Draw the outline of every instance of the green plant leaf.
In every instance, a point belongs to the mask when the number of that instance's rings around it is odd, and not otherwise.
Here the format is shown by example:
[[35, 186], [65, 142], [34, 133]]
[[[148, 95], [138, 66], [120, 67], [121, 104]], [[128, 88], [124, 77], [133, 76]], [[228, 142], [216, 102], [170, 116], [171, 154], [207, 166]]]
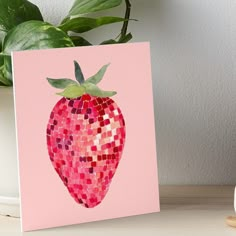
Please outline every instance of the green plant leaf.
[[51, 86], [57, 88], [61, 89], [65, 89], [67, 86], [71, 85], [75, 85], [77, 84], [76, 81], [69, 79], [64, 79], [66, 78], [60, 79], [55, 79], [47, 78], [48, 81]]
[[11, 63], [11, 56], [7, 55], [0, 54], [0, 80], [3, 84], [7, 86], [11, 86], [12, 84], [12, 80]]
[[26, 0], [0, 0], [0, 30], [7, 31], [8, 31], [19, 24], [26, 21], [33, 20], [38, 20], [43, 21], [43, 18], [38, 7], [30, 2]]
[[3, 53], [9, 55], [13, 51], [25, 50], [40, 49], [55, 48], [70, 47], [74, 46], [74, 45], [70, 38], [64, 32], [57, 28], [45, 22], [35, 21], [29, 21], [21, 24], [17, 26], [8, 33], [5, 38], [3, 44]]
[[125, 20], [124, 18], [107, 16], [106, 17], [102, 17], [95, 19], [96, 18], [80, 17], [74, 18], [67, 21], [63, 24], [59, 26], [59, 28], [66, 32], [71, 31], [78, 33], [83, 33], [99, 27], [105, 25], [115, 23], [122, 22]]
[[59, 93], [57, 93], [57, 94], [67, 98], [69, 98], [73, 99], [79, 97], [83, 95], [85, 91], [85, 88], [81, 86], [77, 85], [71, 85], [67, 87], [63, 92]]
[[5, 78], [0, 68], [0, 78], [1, 86], [12, 86], [12, 81]]
[[12, 85], [12, 67], [11, 56], [9, 55], [5, 55], [4, 57], [4, 61], [3, 74], [5, 78], [11, 82]]
[[88, 84], [89, 83], [95, 84], [95, 85], [99, 83], [102, 79], [107, 69], [110, 64], [106, 64], [108, 65], [105, 65], [93, 76], [87, 79], [87, 80], [84, 82]]
[[70, 38], [64, 32], [57, 28], [47, 23], [39, 21], [29, 21], [20, 24], [8, 32], [4, 39], [3, 46], [3, 50], [2, 55], [4, 55], [4, 67], [2, 70], [5, 78], [12, 81], [11, 70], [11, 64], [10, 55], [12, 51], [16, 51], [37, 49], [58, 48], [66, 47], [70, 47], [74, 46], [74, 45]]
[[100, 44], [100, 45], [113, 44], [126, 43], [132, 39], [133, 37], [131, 33], [130, 33], [126, 35], [118, 41], [117, 41], [113, 39], [108, 40], [104, 41], [101, 43]]
[[5, 86], [12, 86], [12, 81], [6, 78], [5, 77], [2, 70], [3, 66], [1, 69], [0, 67], [0, 80], [1, 84], [3, 84]]
[[0, 80], [0, 87], [6, 86], [7, 85], [3, 84]]
[[3, 65], [4, 63], [4, 55], [0, 53], [0, 69]]
[[80, 66], [78, 63], [79, 62], [74, 61], [75, 73], [76, 80], [81, 84], [83, 84], [85, 80]]
[[87, 83], [83, 85], [85, 88], [85, 92], [93, 96], [102, 97], [110, 97], [116, 95], [114, 94], [118, 94], [114, 91], [104, 91], [102, 90], [94, 84], [90, 83]]
[[120, 41], [117, 41], [113, 39], [108, 40], [104, 41], [101, 43], [100, 44], [100, 45], [113, 44], [126, 43], [131, 40], [133, 36], [132, 35], [131, 33], [130, 33], [126, 35], [120, 39], [118, 40]]
[[4, 36], [3, 32], [0, 32], [0, 52], [2, 52], [2, 45], [4, 37]]
[[118, 6], [122, 3], [122, 0], [75, 0], [75, 1], [69, 13], [68, 17], [77, 16], [83, 14], [85, 14], [100, 11], [112, 8]]
[[75, 46], [88, 46], [92, 45], [92, 44], [82, 37], [78, 36], [70, 36], [70, 37], [73, 42]]
[[9, 81], [5, 79], [3, 75], [2, 68], [3, 68], [1, 65], [0, 70], [0, 80], [1, 84], [7, 86], [6, 82], [7, 84], [8, 82]]
[[110, 40], [106, 40], [99, 44], [102, 45], [113, 44], [117, 44], [118, 42], [113, 39], [108, 39]]
[[119, 43], [126, 43], [132, 39], [133, 37], [131, 33], [128, 34], [124, 36], [124, 37], [119, 40]]

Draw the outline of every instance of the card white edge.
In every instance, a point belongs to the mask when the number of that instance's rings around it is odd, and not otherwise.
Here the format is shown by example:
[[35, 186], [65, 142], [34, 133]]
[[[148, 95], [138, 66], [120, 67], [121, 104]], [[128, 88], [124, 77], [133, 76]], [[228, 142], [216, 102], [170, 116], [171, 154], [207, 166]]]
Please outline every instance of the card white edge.
[[17, 153], [16, 155], [17, 161], [18, 177], [18, 181], [19, 195], [20, 205], [19, 203], [20, 213], [20, 218], [21, 232], [23, 232], [23, 225], [22, 220], [23, 222], [22, 215], [22, 205], [21, 190], [20, 171], [19, 154], [18, 137], [17, 119], [16, 106], [16, 98], [15, 91], [16, 93], [15, 82], [14, 84], [15, 80], [14, 63], [14, 52], [11, 52], [12, 71], [13, 88], [14, 106], [14, 113], [15, 121], [16, 139], [16, 149]]

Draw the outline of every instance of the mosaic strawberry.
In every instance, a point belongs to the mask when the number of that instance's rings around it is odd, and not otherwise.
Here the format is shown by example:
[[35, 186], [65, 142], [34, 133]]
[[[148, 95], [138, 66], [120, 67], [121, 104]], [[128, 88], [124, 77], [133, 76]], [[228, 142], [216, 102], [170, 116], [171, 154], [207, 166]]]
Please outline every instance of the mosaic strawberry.
[[96, 207], [105, 197], [117, 168], [122, 155], [125, 141], [125, 124], [123, 116], [119, 107], [110, 97], [116, 94], [116, 92], [110, 91], [103, 91], [96, 86], [102, 79], [107, 69], [108, 65], [103, 66], [95, 75], [85, 80], [79, 64], [75, 61], [75, 76], [77, 81], [69, 79], [48, 79], [48, 81], [54, 88], [64, 89], [64, 91], [57, 94], [63, 97], [57, 103], [52, 110], [47, 127], [47, 146], [49, 155], [53, 166], [71, 195], [76, 202], [88, 208]]

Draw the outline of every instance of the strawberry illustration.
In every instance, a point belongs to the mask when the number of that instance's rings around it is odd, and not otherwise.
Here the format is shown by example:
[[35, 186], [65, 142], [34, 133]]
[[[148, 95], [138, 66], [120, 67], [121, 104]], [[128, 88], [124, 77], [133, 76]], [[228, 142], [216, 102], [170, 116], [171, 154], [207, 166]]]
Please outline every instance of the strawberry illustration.
[[87, 208], [92, 208], [98, 205], [105, 197], [120, 161], [125, 142], [125, 124], [123, 116], [119, 107], [110, 97], [116, 94], [116, 92], [110, 91], [103, 91], [96, 86], [102, 79], [109, 65], [104, 66], [93, 76], [85, 80], [79, 64], [74, 60], [76, 81], [69, 79], [47, 79], [50, 84], [55, 88], [64, 89], [64, 91], [57, 94], [63, 97], [57, 102], [52, 111], [47, 126], [47, 146], [50, 159], [54, 168], [75, 201]]

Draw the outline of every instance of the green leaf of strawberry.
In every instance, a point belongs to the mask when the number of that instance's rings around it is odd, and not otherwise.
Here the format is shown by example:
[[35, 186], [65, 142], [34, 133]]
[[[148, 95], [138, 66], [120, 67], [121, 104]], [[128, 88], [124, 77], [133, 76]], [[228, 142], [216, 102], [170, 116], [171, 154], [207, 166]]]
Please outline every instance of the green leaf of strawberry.
[[83, 86], [75, 85], [71, 85], [67, 87], [63, 92], [59, 93], [57, 93], [57, 94], [67, 98], [73, 98], [71, 99], [79, 97], [83, 95], [85, 91], [85, 88]]
[[56, 88], [64, 89], [68, 86], [71, 85], [75, 85], [77, 84], [76, 81], [69, 79], [64, 79], [66, 78], [60, 79], [55, 79], [47, 78], [47, 79], [51, 86], [55, 87]]
[[81, 84], [83, 84], [85, 80], [81, 69], [79, 64], [77, 63], [79, 62], [74, 61], [75, 71], [75, 76], [77, 81]]
[[80, 66], [78, 62], [74, 61], [75, 73], [76, 81], [69, 79], [55, 79], [47, 78], [47, 79], [49, 83], [52, 87], [57, 88], [64, 89], [64, 91], [56, 94], [71, 99], [77, 98], [83, 95], [84, 94], [88, 94], [92, 96], [104, 98], [105, 97], [110, 97], [115, 95], [117, 93], [114, 91], [105, 91], [99, 88], [97, 85], [103, 78], [104, 75], [107, 69], [110, 64], [105, 65], [94, 75], [89, 78], [89, 79], [85, 80]]
[[107, 69], [110, 64], [106, 64], [108, 65], [105, 65], [93, 76], [89, 78], [84, 82], [86, 83], [91, 83], [96, 85], [97, 84], [101, 81]]
[[86, 93], [88, 93], [90, 95], [98, 97], [109, 97], [113, 96], [117, 94], [115, 91], [104, 91], [100, 89], [99, 88], [99, 87], [94, 84], [90, 83], [88, 83], [84, 84], [84, 85]]

